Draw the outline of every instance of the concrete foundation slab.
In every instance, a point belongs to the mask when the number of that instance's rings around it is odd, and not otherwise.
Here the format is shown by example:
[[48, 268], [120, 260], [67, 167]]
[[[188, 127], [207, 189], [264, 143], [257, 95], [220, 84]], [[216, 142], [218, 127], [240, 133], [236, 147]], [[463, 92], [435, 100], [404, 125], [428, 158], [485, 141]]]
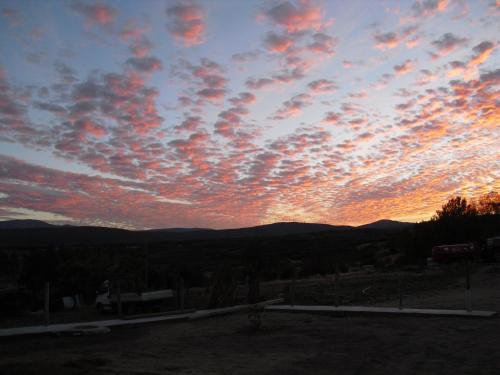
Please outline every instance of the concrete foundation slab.
[[266, 306], [264, 310], [269, 311], [298, 312], [325, 313], [345, 313], [368, 314], [384, 314], [403, 315], [426, 316], [447, 316], [464, 317], [487, 318], [496, 316], [498, 312], [492, 311], [471, 310], [473, 311], [461, 310], [433, 309], [400, 308], [384, 307], [358, 306], [321, 306], [299, 305], [278, 305], [274, 306]]

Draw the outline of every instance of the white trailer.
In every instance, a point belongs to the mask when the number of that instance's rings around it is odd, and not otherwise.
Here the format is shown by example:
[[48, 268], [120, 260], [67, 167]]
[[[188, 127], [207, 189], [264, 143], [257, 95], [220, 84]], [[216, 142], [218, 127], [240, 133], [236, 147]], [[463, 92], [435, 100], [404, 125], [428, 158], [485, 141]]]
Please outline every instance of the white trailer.
[[[163, 290], [157, 290], [138, 293], [130, 292], [120, 293], [120, 300], [124, 311], [134, 311], [139, 307], [152, 306], [161, 304], [164, 301], [174, 297], [174, 292], [170, 289], [165, 289]], [[98, 310], [102, 312], [114, 309], [118, 303], [118, 297], [117, 293], [112, 293], [109, 286], [109, 282], [106, 280], [96, 292], [97, 295], [95, 305]]]

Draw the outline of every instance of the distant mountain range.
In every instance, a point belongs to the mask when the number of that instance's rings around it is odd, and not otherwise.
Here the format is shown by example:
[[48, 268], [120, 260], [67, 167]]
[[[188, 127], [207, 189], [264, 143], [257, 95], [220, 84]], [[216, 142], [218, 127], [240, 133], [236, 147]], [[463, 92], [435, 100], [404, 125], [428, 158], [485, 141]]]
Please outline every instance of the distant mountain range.
[[11, 220], [0, 222], [0, 244], [31, 244], [63, 243], [129, 243], [169, 241], [181, 241], [188, 240], [278, 236], [325, 232], [333, 232], [364, 230], [378, 230], [389, 231], [400, 230], [411, 226], [414, 224], [387, 220], [382, 220], [358, 227], [308, 223], [290, 222], [282, 222], [245, 228], [219, 230], [202, 228], [173, 228], [133, 231], [115, 228], [84, 226], [56, 225], [37, 220]]
[[382, 219], [384, 220], [375, 221], [375, 222], [359, 226], [358, 228], [379, 229], [385, 229], [383, 230], [392, 229], [402, 229], [407, 228], [413, 225], [413, 223], [405, 222], [394, 221], [392, 220]]
[[43, 221], [37, 220], [31, 220], [16, 220], [0, 221], [0, 229], [17, 229], [40, 228], [49, 228], [58, 227], [58, 225], [50, 224]]

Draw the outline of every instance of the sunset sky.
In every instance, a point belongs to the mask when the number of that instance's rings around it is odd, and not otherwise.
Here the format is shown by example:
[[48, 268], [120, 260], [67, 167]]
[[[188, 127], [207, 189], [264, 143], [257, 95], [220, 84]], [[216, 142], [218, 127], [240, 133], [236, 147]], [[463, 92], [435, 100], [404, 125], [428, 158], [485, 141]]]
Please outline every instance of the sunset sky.
[[0, 219], [29, 218], [65, 223], [133, 228], [188, 227], [230, 228], [284, 221], [294, 221], [357, 225], [384, 218], [408, 221], [426, 220], [450, 197], [457, 194], [472, 197], [500, 189], [500, 36], [500, 0], [343, 1], [252, 1], [248, 0], [164, 1], [18, 1], [0, 0]]

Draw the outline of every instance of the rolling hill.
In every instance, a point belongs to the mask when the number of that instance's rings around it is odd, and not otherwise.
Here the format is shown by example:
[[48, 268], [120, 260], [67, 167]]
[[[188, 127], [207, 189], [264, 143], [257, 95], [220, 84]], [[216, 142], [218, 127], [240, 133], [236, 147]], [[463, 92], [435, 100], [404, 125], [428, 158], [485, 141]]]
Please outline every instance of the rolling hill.
[[410, 227], [414, 225], [414, 223], [396, 221], [383, 219], [384, 220], [375, 221], [375, 222], [359, 226], [359, 228], [377, 229], [390, 230], [395, 230], [404, 229]]
[[16, 220], [0, 221], [0, 229], [18, 229], [39, 228], [50, 228], [57, 227], [57, 225], [47, 223], [39, 220], [34, 220], [27, 219], [23, 220]]
[[381, 221], [360, 227], [338, 226], [322, 224], [291, 222], [283, 222], [244, 228], [218, 230], [199, 228], [172, 228], [136, 231], [115, 228], [84, 226], [66, 226], [54, 225], [34, 220], [13, 220], [0, 222], [0, 245], [14, 244], [19, 245], [36, 245], [70, 243], [94, 244], [103, 243], [136, 243], [170, 241], [178, 241], [206, 239], [233, 239], [249, 237], [268, 237], [329, 232], [355, 231], [359, 229], [391, 230], [402, 229], [411, 224], [391, 221]]

